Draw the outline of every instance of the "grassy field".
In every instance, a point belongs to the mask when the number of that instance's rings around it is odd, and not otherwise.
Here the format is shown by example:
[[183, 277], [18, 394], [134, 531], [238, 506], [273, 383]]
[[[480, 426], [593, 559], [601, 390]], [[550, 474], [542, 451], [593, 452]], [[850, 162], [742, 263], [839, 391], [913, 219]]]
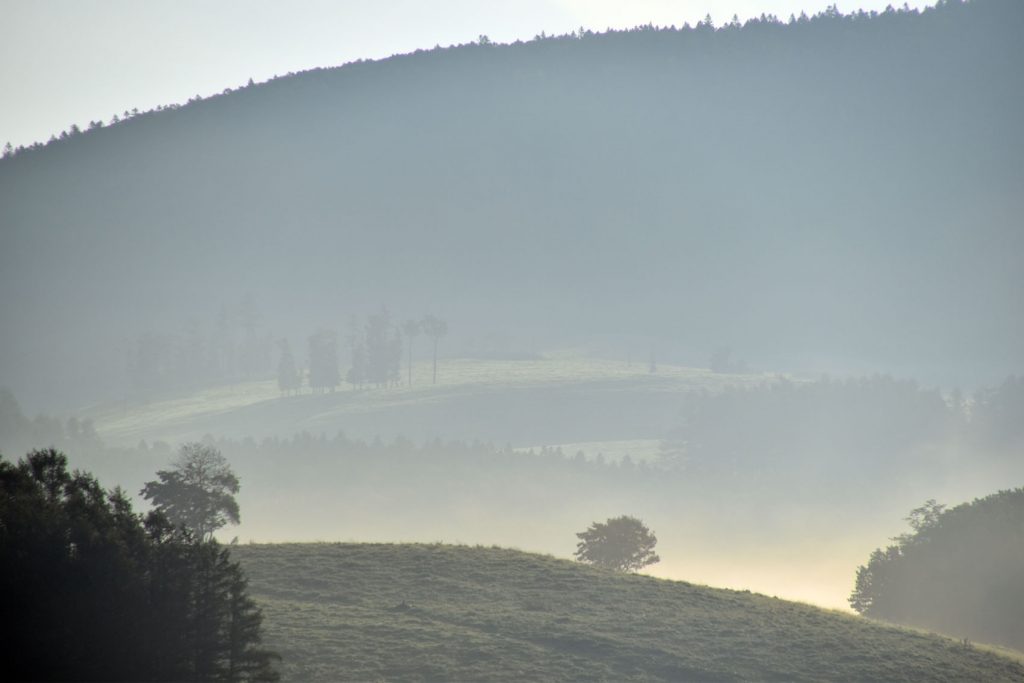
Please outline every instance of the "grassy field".
[[332, 434], [340, 430], [360, 438], [404, 436], [417, 439], [448, 438], [489, 440], [524, 447], [658, 438], [678, 414], [678, 399], [689, 392], [764, 381], [767, 375], [722, 375], [699, 369], [661, 364], [653, 375], [645, 365], [565, 353], [528, 360], [445, 359], [439, 363], [438, 384], [430, 384], [430, 363], [416, 363], [413, 386], [357, 391], [345, 383], [335, 393], [281, 397], [275, 380], [253, 381], [153, 399], [146, 403], [94, 407], [79, 416], [92, 418], [101, 437], [110, 444], [133, 445], [141, 439], [175, 442], [200, 438], [207, 433], [231, 437], [290, 436], [301, 431]]
[[232, 551], [249, 573], [251, 591], [265, 611], [266, 645], [282, 653], [284, 680], [522, 681], [527, 680], [681, 681], [774, 680], [817, 681], [1024, 681], [1024, 664], [980, 648], [932, 635], [885, 626], [856, 617], [749, 593], [716, 589], [634, 575], [616, 575], [563, 560], [506, 549], [439, 545], [286, 544], [240, 546]]

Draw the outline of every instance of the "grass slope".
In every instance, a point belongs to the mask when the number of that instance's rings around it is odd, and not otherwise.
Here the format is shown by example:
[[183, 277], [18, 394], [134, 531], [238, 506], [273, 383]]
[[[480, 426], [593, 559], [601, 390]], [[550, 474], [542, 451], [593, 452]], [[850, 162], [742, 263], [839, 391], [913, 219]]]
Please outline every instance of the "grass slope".
[[[753, 384], [770, 378], [766, 375], [720, 375], [707, 370], [662, 364], [654, 375], [648, 372], [646, 364], [595, 358], [572, 354], [554, 354], [541, 359], [512, 361], [445, 358], [440, 364], [437, 384], [430, 384], [430, 363], [416, 363], [413, 386], [358, 391], [345, 384], [334, 393], [281, 398], [276, 380], [255, 381], [217, 387], [128, 406], [100, 406], [82, 414], [95, 420], [98, 432], [109, 443], [132, 445], [142, 439], [174, 442], [199, 438], [208, 433], [232, 437], [290, 436], [301, 431], [332, 434], [340, 429], [358, 438], [389, 437], [400, 434], [413, 438], [476, 438], [527, 446], [590, 441], [655, 438], [677, 418], [678, 408], [671, 398], [702, 390], [717, 390], [728, 384]], [[594, 436], [594, 425], [609, 424], [598, 415], [617, 416], [613, 430]]]
[[603, 680], [616, 681], [833, 680], [1024, 681], [1024, 664], [947, 639], [892, 627], [775, 598], [630, 575], [616, 575], [563, 560], [506, 549], [436, 545], [288, 544], [240, 546], [233, 551], [251, 577], [251, 591], [264, 609], [267, 644], [284, 655], [283, 672], [286, 680]]

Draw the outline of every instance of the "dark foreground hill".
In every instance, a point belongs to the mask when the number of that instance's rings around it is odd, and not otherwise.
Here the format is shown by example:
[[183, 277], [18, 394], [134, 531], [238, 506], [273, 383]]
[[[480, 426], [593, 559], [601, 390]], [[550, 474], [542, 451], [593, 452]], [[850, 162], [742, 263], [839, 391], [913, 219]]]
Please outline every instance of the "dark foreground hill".
[[232, 551], [250, 576], [251, 590], [265, 610], [268, 645], [284, 655], [283, 676], [291, 680], [493, 680], [723, 681], [730, 680], [875, 681], [1024, 681], [1023, 664], [957, 641], [886, 626], [859, 618], [759, 595], [601, 571], [566, 561], [506, 549], [433, 545], [293, 544], [240, 546]]
[[[973, 384], [971, 370], [1002, 376], [1024, 364], [1020, 310], [1024, 158], [1024, 3], [1014, 0], [949, 1], [929, 10], [843, 16], [831, 12], [806, 22], [754, 21], [742, 26], [579, 34], [510, 45], [472, 44], [297, 74], [75, 135], [0, 161], [0, 379], [31, 405], [98, 395], [124, 397], [126, 360], [138, 335], [149, 330], [208, 339], [218, 308], [251, 293], [263, 315], [243, 322], [247, 331], [289, 337], [299, 350], [317, 326], [343, 327], [349, 315], [386, 303], [402, 318], [432, 311], [452, 321], [453, 337], [496, 332], [546, 340], [606, 333], [666, 336], [701, 359], [729, 344], [762, 368], [845, 361], [925, 377], [934, 369]], [[181, 343], [181, 353], [213, 354]]]

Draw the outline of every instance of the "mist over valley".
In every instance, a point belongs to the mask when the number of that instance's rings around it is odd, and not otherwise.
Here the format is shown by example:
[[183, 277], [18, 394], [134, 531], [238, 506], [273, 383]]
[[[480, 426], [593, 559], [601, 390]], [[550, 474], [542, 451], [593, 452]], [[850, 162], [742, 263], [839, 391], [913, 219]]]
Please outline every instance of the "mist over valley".
[[[50, 673], [26, 655], [0, 678], [284, 680], [1024, 680], [1024, 498], [1024, 126], [1024, 5], [1013, 0], [948, 0], [926, 8], [793, 17], [546, 35], [502, 45], [489, 39], [295, 73], [61, 133], [49, 142], [6, 149], [0, 168], [0, 558], [4, 590], [27, 597], [29, 575], [62, 587], [44, 606], [25, 597], [13, 613], [50, 615], [4, 629], [25, 652], [58, 648]], [[141, 639], [130, 657], [47, 625], [65, 619], [76, 635], [113, 606], [157, 629], [182, 626], [180, 645]], [[116, 555], [121, 585], [65, 614], [65, 603]]]

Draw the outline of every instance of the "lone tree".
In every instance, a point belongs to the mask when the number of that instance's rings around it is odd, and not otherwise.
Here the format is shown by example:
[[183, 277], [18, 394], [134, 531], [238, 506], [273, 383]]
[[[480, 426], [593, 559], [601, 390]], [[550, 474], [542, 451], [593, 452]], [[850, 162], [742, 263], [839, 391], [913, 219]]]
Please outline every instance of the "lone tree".
[[447, 322], [432, 315], [427, 315], [421, 320], [420, 325], [422, 332], [433, 340], [433, 374], [432, 383], [436, 385], [437, 371], [437, 357], [438, 345], [440, 338], [446, 335], [448, 330]]
[[586, 530], [575, 535], [580, 539], [574, 556], [580, 561], [616, 571], [631, 572], [660, 561], [659, 556], [653, 551], [658, 539], [639, 519], [627, 515], [609, 519], [604, 523], [594, 523]]
[[408, 342], [408, 361], [407, 365], [408, 379], [408, 386], [412, 386], [412, 364], [413, 344], [414, 338], [421, 332], [421, 322], [414, 320], [407, 320], [402, 325], [402, 330]]
[[217, 449], [197, 442], [184, 444], [181, 448], [179, 457], [171, 469], [157, 472], [158, 481], [147, 482], [140, 493], [146, 499], [152, 501], [154, 508], [165, 516], [173, 525], [183, 527], [192, 533], [200, 540], [210, 540], [215, 531], [228, 523], [236, 524], [240, 522], [239, 507], [234, 497], [241, 485], [223, 455]]
[[291, 393], [297, 393], [301, 387], [301, 377], [298, 371], [287, 339], [282, 339], [279, 343], [281, 354], [280, 360], [278, 366], [278, 384], [280, 392], [284, 395]]
[[325, 392], [329, 390], [333, 392], [341, 380], [338, 365], [337, 336], [332, 330], [321, 329], [308, 339], [309, 351], [309, 385], [314, 391]]

